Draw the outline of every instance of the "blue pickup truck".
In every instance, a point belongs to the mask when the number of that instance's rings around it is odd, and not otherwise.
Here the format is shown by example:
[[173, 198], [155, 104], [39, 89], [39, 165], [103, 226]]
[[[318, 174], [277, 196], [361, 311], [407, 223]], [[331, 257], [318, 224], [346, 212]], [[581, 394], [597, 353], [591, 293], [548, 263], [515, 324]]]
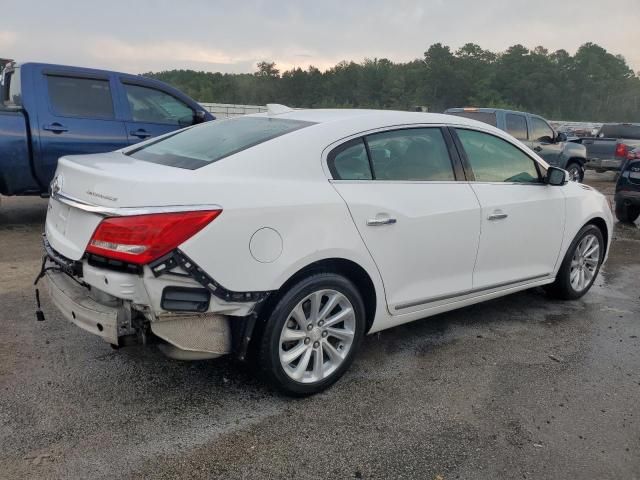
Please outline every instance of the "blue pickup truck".
[[55, 171], [59, 157], [64, 155], [106, 152], [122, 148], [145, 139], [205, 121], [214, 120], [213, 116], [192, 99], [175, 89], [161, 82], [140, 76], [102, 70], [38, 63], [9, 63], [4, 68], [0, 85], [0, 195], [46, 194]]
[[507, 132], [531, 148], [549, 164], [567, 170], [572, 180], [581, 182], [584, 177], [586, 158], [586, 148], [582, 145], [569, 141], [564, 133], [557, 133], [544, 118], [534, 114], [509, 110], [490, 108], [450, 108], [443, 113], [470, 118], [489, 124]]

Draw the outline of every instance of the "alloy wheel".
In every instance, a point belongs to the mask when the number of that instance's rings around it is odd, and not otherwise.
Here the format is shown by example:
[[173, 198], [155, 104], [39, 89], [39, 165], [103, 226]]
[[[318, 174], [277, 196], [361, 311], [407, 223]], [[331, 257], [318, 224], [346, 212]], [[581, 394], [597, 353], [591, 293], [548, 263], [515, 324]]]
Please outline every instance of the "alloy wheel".
[[295, 381], [303, 383], [313, 383], [321, 381], [334, 373], [346, 359], [353, 344], [356, 328], [356, 319], [353, 306], [345, 295], [335, 290], [327, 289], [313, 292], [301, 300], [289, 314], [281, 332], [279, 343], [279, 357], [281, 365], [288, 376]]
[[571, 261], [570, 274], [570, 279], [571, 287], [577, 292], [581, 292], [589, 287], [597, 271], [600, 260], [600, 243], [597, 237], [593, 234], [588, 234], [578, 243]]

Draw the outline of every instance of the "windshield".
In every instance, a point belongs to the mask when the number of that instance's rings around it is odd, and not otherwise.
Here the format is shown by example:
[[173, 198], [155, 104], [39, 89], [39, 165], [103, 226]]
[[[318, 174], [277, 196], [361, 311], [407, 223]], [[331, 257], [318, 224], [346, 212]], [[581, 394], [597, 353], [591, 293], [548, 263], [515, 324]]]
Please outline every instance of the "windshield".
[[633, 139], [640, 140], [640, 124], [611, 124], [607, 125], [603, 125], [597, 137], [605, 138], [628, 139]]
[[213, 121], [195, 128], [186, 129], [176, 134], [146, 145], [127, 154], [131, 157], [142, 160], [185, 169], [196, 169], [215, 162], [229, 156], [267, 141], [313, 124], [312, 122], [264, 117], [239, 117], [233, 119]]

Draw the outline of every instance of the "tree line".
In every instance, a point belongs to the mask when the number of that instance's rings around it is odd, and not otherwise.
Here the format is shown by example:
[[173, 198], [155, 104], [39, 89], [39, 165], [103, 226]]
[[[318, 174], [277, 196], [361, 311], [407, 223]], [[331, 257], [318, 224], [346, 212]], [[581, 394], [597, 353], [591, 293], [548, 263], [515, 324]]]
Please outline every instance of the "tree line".
[[450, 47], [437, 43], [430, 46], [421, 58], [406, 62], [394, 62], [385, 58], [366, 59], [362, 62], [344, 61], [323, 72], [312, 66], [306, 69], [296, 68], [281, 72], [275, 63], [264, 61], [257, 64], [257, 71], [252, 74], [217, 73], [188, 70], [173, 70], [144, 74], [171, 84], [201, 102], [263, 105], [267, 103], [279, 103], [294, 107], [317, 108], [371, 108], [413, 110], [417, 107], [427, 107], [429, 111], [438, 112], [456, 106], [498, 107], [533, 112], [551, 119], [581, 121], [640, 121], [640, 76], [632, 71], [622, 56], [611, 54], [595, 43], [585, 43], [572, 56], [565, 50], [550, 51], [541, 46], [530, 50], [521, 45], [515, 45], [502, 52], [494, 53], [470, 42], [454, 52]]

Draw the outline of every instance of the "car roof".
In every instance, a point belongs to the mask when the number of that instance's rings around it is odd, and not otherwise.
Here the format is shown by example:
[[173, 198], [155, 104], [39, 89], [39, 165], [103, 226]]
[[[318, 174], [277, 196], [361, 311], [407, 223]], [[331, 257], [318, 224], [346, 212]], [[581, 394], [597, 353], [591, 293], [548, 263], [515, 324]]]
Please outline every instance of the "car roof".
[[483, 122], [468, 118], [444, 114], [387, 110], [357, 109], [298, 109], [274, 115], [266, 113], [255, 114], [251, 116], [278, 118], [305, 121], [327, 126], [334, 125], [355, 132], [395, 126], [405, 126], [415, 124], [440, 124], [460, 126], [469, 126], [477, 129], [488, 130], [503, 136], [504, 132]]

